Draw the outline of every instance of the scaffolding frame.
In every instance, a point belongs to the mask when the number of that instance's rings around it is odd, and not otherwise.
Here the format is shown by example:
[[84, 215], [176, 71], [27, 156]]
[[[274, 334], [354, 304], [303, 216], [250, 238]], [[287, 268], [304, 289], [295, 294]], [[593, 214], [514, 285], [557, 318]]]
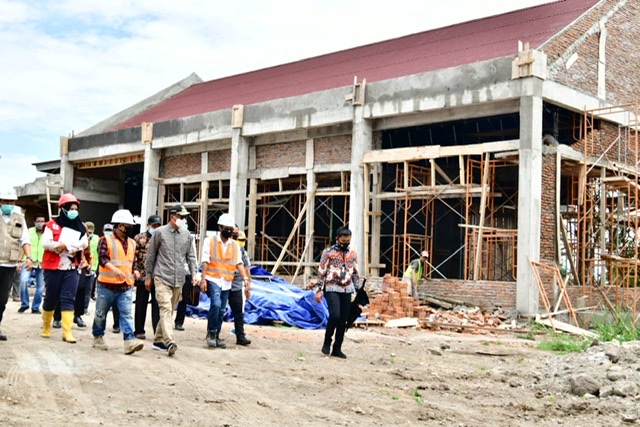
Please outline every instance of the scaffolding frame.
[[[614, 296], [614, 304], [619, 308], [631, 311], [635, 322], [637, 317], [639, 264], [638, 259], [640, 238], [638, 234], [640, 197], [638, 142], [638, 104], [626, 104], [618, 106], [585, 110], [580, 125], [580, 140], [584, 157], [578, 170], [578, 176], [572, 176], [569, 203], [574, 206], [561, 220], [566, 224], [567, 238], [565, 244], [571, 247], [567, 252], [573, 256], [572, 262], [577, 270], [574, 279], [582, 288], [582, 294], [592, 302], [598, 297], [594, 290], [604, 295]], [[618, 124], [618, 135], [610, 141], [604, 141], [600, 129], [603, 120]]]

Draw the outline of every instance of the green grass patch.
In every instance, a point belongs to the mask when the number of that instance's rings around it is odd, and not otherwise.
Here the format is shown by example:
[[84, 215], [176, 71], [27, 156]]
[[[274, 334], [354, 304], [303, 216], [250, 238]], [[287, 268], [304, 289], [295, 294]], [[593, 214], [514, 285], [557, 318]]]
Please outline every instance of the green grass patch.
[[594, 317], [592, 321], [594, 328], [599, 335], [601, 341], [606, 342], [614, 340], [621, 342], [635, 341], [640, 339], [640, 330], [633, 323], [633, 315], [629, 312], [620, 311], [612, 315], [609, 312], [602, 316]]
[[556, 352], [564, 354], [583, 351], [591, 342], [591, 340], [579, 337], [551, 334], [544, 341], [538, 344], [538, 348], [543, 350]]

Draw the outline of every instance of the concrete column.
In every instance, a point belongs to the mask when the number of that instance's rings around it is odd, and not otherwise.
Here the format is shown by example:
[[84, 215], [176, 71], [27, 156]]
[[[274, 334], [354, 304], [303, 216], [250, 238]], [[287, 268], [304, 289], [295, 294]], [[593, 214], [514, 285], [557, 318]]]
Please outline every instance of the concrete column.
[[235, 220], [238, 226], [243, 229], [245, 225], [245, 221], [247, 190], [247, 178], [249, 162], [249, 153], [248, 140], [241, 135], [242, 128], [232, 128], [231, 154], [230, 175], [230, 190], [229, 213]]
[[158, 180], [160, 168], [160, 151], [152, 149], [152, 144], [145, 144], [144, 160], [143, 185], [141, 208], [140, 213], [143, 224], [141, 224], [141, 230], [145, 230], [146, 222], [147, 219], [150, 215], [158, 213]]
[[[306, 143], [306, 176], [307, 192], [306, 196], [309, 201], [309, 206], [306, 212], [306, 227], [305, 231], [306, 239], [307, 251], [304, 257], [304, 261], [310, 263], [314, 260], [313, 246], [312, 241], [315, 237], [314, 231], [315, 229], [315, 193], [313, 190], [316, 183], [316, 177], [313, 170], [314, 162], [314, 139], [308, 139]], [[308, 265], [304, 267], [304, 274], [303, 283], [307, 285], [307, 280], [312, 274], [312, 267]]]
[[64, 193], [73, 193], [74, 169], [73, 163], [69, 162], [68, 157], [68, 148], [69, 138], [65, 137], [60, 137], [60, 151], [61, 155], [60, 172], [62, 180], [62, 185]]
[[352, 135], [352, 146], [350, 188], [350, 195], [349, 216], [347, 225], [352, 231], [351, 247], [357, 251], [359, 264], [358, 268], [364, 275], [364, 249], [365, 241], [363, 220], [365, 207], [364, 193], [364, 169], [361, 163], [364, 153], [372, 149], [373, 139], [372, 123], [363, 117], [363, 106], [354, 106], [354, 117]]
[[522, 95], [520, 101], [520, 137], [519, 160], [518, 223], [517, 246], [517, 282], [516, 309], [523, 315], [532, 315], [537, 313], [539, 304], [539, 291], [528, 258], [539, 262], [540, 247], [542, 175], [542, 120], [543, 112], [542, 87], [543, 81], [533, 77], [522, 80]]

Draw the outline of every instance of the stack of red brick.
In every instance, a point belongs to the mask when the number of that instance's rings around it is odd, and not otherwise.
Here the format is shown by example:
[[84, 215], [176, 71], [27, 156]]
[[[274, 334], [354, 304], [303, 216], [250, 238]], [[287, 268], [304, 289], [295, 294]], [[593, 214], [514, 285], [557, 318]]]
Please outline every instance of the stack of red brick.
[[427, 314], [429, 307], [423, 306], [408, 294], [407, 283], [401, 281], [399, 278], [393, 277], [387, 274], [383, 277], [382, 293], [370, 301], [367, 319], [372, 320], [381, 320], [385, 322], [389, 320], [407, 317], [417, 317], [420, 319], [426, 319]]

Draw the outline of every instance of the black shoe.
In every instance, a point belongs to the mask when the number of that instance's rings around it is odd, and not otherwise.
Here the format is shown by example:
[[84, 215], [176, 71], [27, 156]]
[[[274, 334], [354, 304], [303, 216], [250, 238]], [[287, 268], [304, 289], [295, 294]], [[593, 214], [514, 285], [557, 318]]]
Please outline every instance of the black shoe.
[[122, 330], [118, 327], [115, 326], [112, 328], [112, 332], [116, 334], [120, 333], [121, 331]]
[[331, 356], [343, 359], [346, 359], [347, 357], [343, 352], [342, 354], [341, 350], [335, 350], [335, 348], [331, 354]]
[[215, 339], [216, 345], [216, 347], [221, 348], [226, 348], [226, 344], [220, 338], [219, 333], [216, 333]]
[[7, 336], [0, 331], [0, 341], [7, 341]]
[[54, 320], [52, 323], [52, 327], [58, 329], [59, 329], [63, 326], [61, 326], [61, 322], [58, 320]]
[[184, 331], [185, 329], [182, 324], [175, 324], [175, 325], [174, 329], [178, 331]]
[[167, 347], [167, 351], [169, 356], [173, 356], [176, 352], [178, 348], [177, 344], [175, 342], [171, 342]]
[[33, 309], [31, 310], [32, 314], [42, 314], [42, 312], [38, 309]]
[[236, 342], [237, 345], [246, 346], [250, 345], [251, 344], [251, 340], [248, 339], [244, 336], [238, 336]]
[[330, 344], [326, 344], [322, 346], [321, 352], [326, 355], [329, 355], [330, 353]]
[[23, 313], [28, 310], [28, 307], [23, 307], [21, 306], [18, 310], [19, 313]]
[[162, 342], [154, 342], [152, 346], [154, 350], [162, 352], [166, 352], [168, 351], [168, 347]]
[[75, 318], [74, 316], [74, 323], [79, 327], [83, 328], [87, 326], [86, 324], [80, 316], [76, 316]]

